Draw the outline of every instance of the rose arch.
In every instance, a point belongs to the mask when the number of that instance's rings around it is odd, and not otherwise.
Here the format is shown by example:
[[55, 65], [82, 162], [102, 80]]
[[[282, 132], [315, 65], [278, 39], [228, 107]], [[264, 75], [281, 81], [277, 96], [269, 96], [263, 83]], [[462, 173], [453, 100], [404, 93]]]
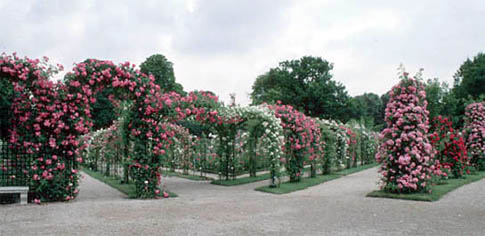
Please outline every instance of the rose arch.
[[171, 133], [167, 132], [160, 115], [171, 113], [171, 97], [160, 94], [158, 86], [153, 83], [154, 79], [141, 73], [128, 63], [117, 66], [111, 62], [90, 59], [76, 65], [71, 73], [66, 74], [64, 83], [54, 83], [49, 80], [50, 69], [42, 65], [40, 61], [3, 55], [0, 59], [0, 76], [13, 84], [15, 95], [11, 108], [15, 121], [10, 130], [9, 143], [11, 148], [21, 148], [33, 156], [31, 166], [24, 171], [30, 179], [28, 183], [36, 201], [48, 201], [69, 200], [75, 197], [78, 191], [77, 163], [83, 162], [78, 154], [81, 148], [77, 137], [88, 132], [92, 125], [90, 107], [95, 101], [95, 94], [108, 87], [113, 88], [114, 94], [109, 98], [114, 102], [124, 100], [131, 101], [129, 116], [129, 124], [130, 138], [133, 142], [133, 150], [130, 157], [132, 163], [130, 167], [136, 186], [138, 197], [153, 197], [159, 194], [158, 183], [160, 173], [158, 164], [165, 147], [163, 141], [168, 139]]

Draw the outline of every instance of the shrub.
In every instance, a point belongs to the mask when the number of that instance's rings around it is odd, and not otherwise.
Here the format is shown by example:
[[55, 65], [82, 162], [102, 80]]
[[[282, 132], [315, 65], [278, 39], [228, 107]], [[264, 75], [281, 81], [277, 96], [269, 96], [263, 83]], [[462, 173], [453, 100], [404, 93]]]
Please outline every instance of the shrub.
[[449, 169], [454, 178], [458, 178], [463, 176], [466, 166], [468, 166], [468, 161], [467, 152], [465, 144], [464, 139], [461, 134], [452, 128], [452, 123], [449, 119], [438, 116], [433, 121], [433, 125], [432, 127], [434, 131], [430, 136], [432, 144], [437, 151], [437, 159], [445, 169]]
[[419, 77], [415, 78], [409, 78], [407, 73], [403, 72], [401, 80], [390, 92], [390, 99], [386, 106], [385, 115], [385, 120], [388, 127], [380, 133], [381, 143], [379, 151], [376, 155], [376, 159], [381, 165], [379, 171], [382, 176], [382, 183], [381, 188], [386, 191], [403, 193], [427, 191], [435, 168], [434, 164], [434, 152], [431, 144], [428, 138], [428, 116], [426, 96], [423, 85]]
[[471, 159], [470, 160], [472, 164], [478, 166], [479, 169], [484, 170], [485, 168], [485, 101], [480, 103], [472, 103], [466, 107], [465, 118], [465, 132], [467, 136], [466, 145]]

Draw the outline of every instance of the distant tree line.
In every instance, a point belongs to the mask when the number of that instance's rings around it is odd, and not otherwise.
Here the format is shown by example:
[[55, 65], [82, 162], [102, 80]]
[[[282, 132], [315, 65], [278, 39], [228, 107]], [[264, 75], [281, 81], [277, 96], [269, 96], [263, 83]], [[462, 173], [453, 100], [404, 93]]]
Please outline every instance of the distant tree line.
[[[389, 98], [387, 93], [380, 96], [374, 93], [366, 93], [353, 97], [348, 94], [344, 85], [332, 79], [333, 64], [319, 57], [306, 56], [299, 59], [280, 62], [278, 66], [257, 77], [252, 87], [251, 97], [253, 104], [272, 103], [280, 101], [284, 104], [289, 104], [311, 116], [347, 122], [351, 120], [357, 120], [376, 130], [384, 128], [384, 111]], [[425, 80], [428, 105], [431, 120], [439, 115], [451, 118], [457, 127], [461, 127], [463, 123], [464, 109], [466, 105], [473, 102], [485, 100], [485, 53], [479, 53], [472, 59], [467, 59], [460, 67], [454, 76], [454, 83], [452, 89], [446, 82], [440, 82], [437, 78]]]

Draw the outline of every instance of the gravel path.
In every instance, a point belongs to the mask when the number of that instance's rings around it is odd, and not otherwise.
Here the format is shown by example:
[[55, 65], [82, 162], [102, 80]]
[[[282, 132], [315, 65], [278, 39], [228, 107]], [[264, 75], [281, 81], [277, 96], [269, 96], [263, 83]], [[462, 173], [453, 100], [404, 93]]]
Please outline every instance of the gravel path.
[[267, 184], [267, 181], [235, 187], [225, 187], [173, 177], [166, 177], [166, 186], [172, 191], [178, 194], [178, 198], [158, 200], [135, 200], [127, 199], [119, 192], [87, 176], [83, 180], [79, 197], [72, 203], [53, 203], [39, 206], [31, 204], [26, 206], [14, 205], [0, 206], [0, 235], [243, 235], [481, 235], [485, 235], [485, 184], [484, 180], [470, 184], [450, 193], [441, 200], [435, 203], [372, 198], [366, 198], [365, 194], [375, 189], [377, 179], [376, 168], [367, 170], [319, 185], [306, 190], [285, 195], [274, 195], [253, 191], [255, 187]]

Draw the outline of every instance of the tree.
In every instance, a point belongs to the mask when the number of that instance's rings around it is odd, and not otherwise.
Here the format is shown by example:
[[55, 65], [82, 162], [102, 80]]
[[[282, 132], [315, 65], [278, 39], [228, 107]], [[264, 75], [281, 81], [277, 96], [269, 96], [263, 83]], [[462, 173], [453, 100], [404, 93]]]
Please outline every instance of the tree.
[[368, 127], [376, 126], [379, 127], [384, 124], [384, 111], [385, 107], [381, 99], [377, 94], [371, 93], [365, 93], [362, 95], [356, 96], [352, 98], [352, 108], [351, 106], [352, 117], [357, 120], [363, 120]]
[[111, 126], [114, 120], [116, 120], [117, 116], [115, 106], [111, 102], [108, 97], [113, 92], [111, 88], [108, 88], [95, 95], [96, 101], [92, 106], [92, 112], [93, 128], [96, 130], [103, 128], [107, 128]]
[[140, 72], [147, 74], [152, 74], [155, 78], [155, 84], [159, 85], [163, 92], [167, 92], [174, 91], [182, 95], [186, 94], [183, 89], [183, 86], [175, 81], [175, 77], [173, 69], [173, 62], [168, 61], [166, 57], [160, 54], [154, 54], [146, 59], [140, 66]]
[[429, 112], [429, 120], [433, 120], [436, 117], [440, 115], [446, 115], [442, 113], [445, 111], [445, 98], [449, 93], [448, 84], [444, 82], [440, 83], [436, 77], [435, 79], [428, 79], [425, 85], [426, 97], [428, 104], [427, 108]]
[[469, 97], [476, 99], [480, 97], [480, 95], [485, 94], [485, 53], [478, 53], [472, 60], [468, 59], [462, 64], [454, 76], [455, 80], [455, 84], [453, 89], [457, 98], [460, 99], [466, 99]]
[[454, 126], [457, 128], [463, 127], [464, 123], [465, 109], [466, 105], [476, 102], [485, 101], [485, 78], [485, 53], [478, 53], [472, 60], [468, 58], [460, 67], [454, 75], [454, 86], [443, 98], [443, 102], [441, 114], [446, 117], [451, 117]]
[[267, 72], [257, 77], [252, 87], [253, 90], [251, 96], [253, 104], [270, 103], [275, 103], [280, 100], [283, 104], [291, 105], [308, 115], [316, 117], [336, 119], [347, 121], [350, 117], [349, 113], [350, 97], [347, 93], [343, 85], [333, 80], [330, 72], [333, 68], [333, 65], [327, 61], [319, 57], [306, 56], [296, 60], [286, 61], [280, 62], [278, 67], [272, 68]]

